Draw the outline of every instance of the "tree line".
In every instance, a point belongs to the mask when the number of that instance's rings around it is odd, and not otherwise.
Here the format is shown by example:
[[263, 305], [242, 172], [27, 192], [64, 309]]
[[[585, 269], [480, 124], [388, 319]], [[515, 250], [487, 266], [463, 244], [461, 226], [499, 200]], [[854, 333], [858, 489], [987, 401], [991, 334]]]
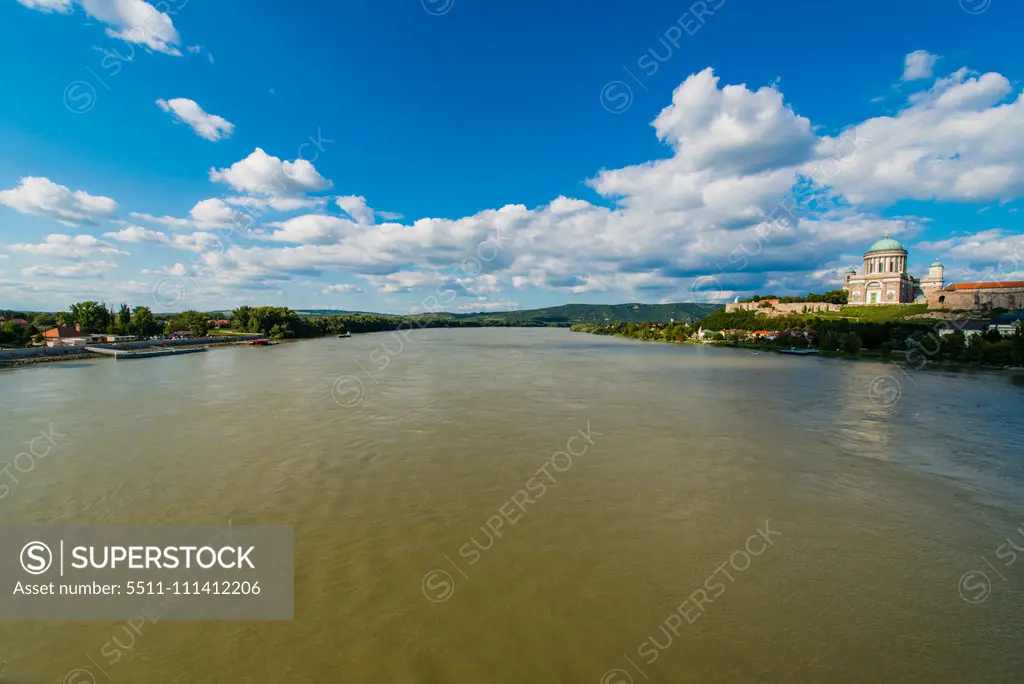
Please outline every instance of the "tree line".
[[[738, 311], [729, 313], [719, 310], [694, 324], [623, 323], [583, 324], [572, 326], [573, 331], [605, 335], [613, 335], [643, 340], [677, 342], [696, 341], [698, 332], [704, 330], [704, 341], [732, 344], [742, 344], [778, 348], [815, 346], [824, 350], [855, 354], [868, 350], [887, 356], [895, 351], [906, 352], [908, 361], [924, 358], [934, 361], [947, 361], [998, 366], [1024, 366], [1024, 326], [1018, 326], [1012, 335], [1004, 335], [994, 328], [969, 336], [952, 321], [948, 326], [953, 332], [941, 334], [946, 322], [908, 321], [872, 322], [825, 318], [811, 315], [766, 316], [755, 311]], [[752, 335], [755, 331], [762, 333], [758, 336]]]

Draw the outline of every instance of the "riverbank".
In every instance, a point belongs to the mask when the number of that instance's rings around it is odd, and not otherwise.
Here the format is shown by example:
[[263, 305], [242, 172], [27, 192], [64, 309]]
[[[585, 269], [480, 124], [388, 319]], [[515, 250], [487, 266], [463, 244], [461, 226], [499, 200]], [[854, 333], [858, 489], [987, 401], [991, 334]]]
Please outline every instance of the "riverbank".
[[111, 352], [106, 354], [87, 351], [81, 347], [59, 347], [55, 348], [41, 347], [14, 349], [7, 349], [0, 351], [0, 368], [11, 368], [37, 364], [101, 358], [105, 355], [113, 356], [112, 352], [161, 348], [180, 348], [200, 346], [213, 348], [244, 344], [253, 339], [258, 339], [265, 336], [255, 334], [171, 340], [157, 340], [101, 345], [95, 345]]
[[[1005, 365], [989, 365], [978, 363], [967, 363], [938, 359], [932, 359], [923, 353], [913, 360], [907, 360], [908, 352], [904, 350], [892, 350], [888, 352], [877, 350], [862, 349], [857, 354], [835, 350], [822, 350], [818, 348], [811, 348], [817, 351], [816, 356], [845, 360], [880, 363], [903, 363], [912, 365], [916, 369], [929, 367], [946, 370], [984, 370], [1007, 371], [1014, 373], [1024, 373], [1024, 367]], [[741, 349], [768, 353], [791, 348], [787, 346], [777, 346], [762, 344], [724, 341], [708, 342], [687, 339], [682, 341], [659, 339], [640, 339], [625, 335], [603, 335], [640, 342], [691, 345]], [[582, 334], [600, 334], [573, 330]]]

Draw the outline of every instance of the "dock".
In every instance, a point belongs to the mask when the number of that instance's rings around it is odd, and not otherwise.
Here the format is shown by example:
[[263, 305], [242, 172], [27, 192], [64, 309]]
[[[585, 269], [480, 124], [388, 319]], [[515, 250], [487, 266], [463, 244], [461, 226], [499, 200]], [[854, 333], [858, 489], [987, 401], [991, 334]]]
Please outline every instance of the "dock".
[[209, 349], [205, 346], [175, 348], [155, 346], [139, 349], [121, 350], [104, 347], [93, 347], [85, 346], [85, 350], [91, 352], [109, 356], [113, 356], [115, 360], [126, 359], [148, 358], [160, 356], [187, 354], [191, 353], [204, 352]]

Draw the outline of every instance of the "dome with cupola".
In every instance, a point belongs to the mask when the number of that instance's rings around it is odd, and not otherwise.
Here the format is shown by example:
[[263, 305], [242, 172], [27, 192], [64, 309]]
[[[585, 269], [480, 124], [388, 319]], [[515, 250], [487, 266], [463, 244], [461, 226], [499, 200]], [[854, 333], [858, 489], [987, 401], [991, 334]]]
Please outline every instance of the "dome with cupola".
[[943, 267], [943, 264], [937, 259], [929, 266], [932, 267]]
[[867, 253], [889, 251], [906, 251], [902, 244], [897, 240], [889, 238], [888, 233], [886, 233], [883, 239], [879, 240], [872, 244]]
[[867, 252], [869, 254], [872, 252], [905, 252], [905, 250], [898, 240], [894, 240], [889, 237], [889, 233], [887, 231], [886, 237], [878, 242], [873, 244]]

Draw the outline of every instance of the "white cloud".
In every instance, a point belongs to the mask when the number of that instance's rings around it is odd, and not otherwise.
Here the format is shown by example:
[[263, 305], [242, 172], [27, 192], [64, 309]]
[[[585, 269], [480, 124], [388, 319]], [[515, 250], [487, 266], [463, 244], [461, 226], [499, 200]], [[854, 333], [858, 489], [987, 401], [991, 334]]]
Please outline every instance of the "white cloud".
[[273, 241], [295, 243], [307, 245], [324, 245], [338, 243], [347, 235], [356, 235], [358, 226], [350, 220], [333, 216], [321, 214], [307, 214], [282, 222], [268, 224], [276, 230], [267, 238]]
[[219, 228], [235, 228], [246, 231], [251, 227], [253, 219], [246, 214], [235, 209], [222, 200], [215, 198], [199, 201], [190, 211], [190, 215], [193, 220], [195, 227], [201, 230], [215, 230]]
[[356, 222], [360, 224], [373, 224], [375, 221], [374, 210], [367, 206], [365, 197], [359, 196], [340, 196], [335, 199], [336, 204], [352, 218]]
[[118, 241], [139, 244], [170, 244], [170, 240], [164, 233], [129, 224], [120, 231], [104, 233], [103, 237], [113, 239]]
[[183, 98], [176, 98], [169, 100], [158, 99], [156, 103], [162, 110], [173, 114], [175, 119], [189, 125], [200, 137], [210, 141], [218, 141], [230, 137], [234, 131], [234, 124], [219, 116], [207, 113], [194, 100]]
[[29, 8], [49, 13], [54, 12], [69, 14], [72, 10], [72, 0], [18, 0], [19, 3]]
[[159, 217], [144, 213], [132, 212], [128, 215], [134, 219], [150, 223], [155, 223], [166, 227], [173, 230], [182, 230], [192, 228], [193, 224], [189, 219], [178, 218], [167, 216]]
[[359, 294], [364, 292], [364, 289], [352, 284], [338, 284], [334, 285], [330, 285], [322, 290], [322, 294]]
[[491, 301], [479, 300], [472, 303], [462, 304], [455, 307], [455, 310], [466, 312], [488, 312], [511, 311], [519, 310], [520, 306], [517, 302], [511, 301]]
[[111, 37], [144, 46], [155, 51], [177, 56], [181, 54], [179, 49], [180, 37], [169, 15], [143, 0], [17, 0], [21, 5], [43, 12], [71, 14], [74, 1], [78, 3], [90, 17], [106, 25], [106, 34]]
[[934, 66], [939, 56], [931, 54], [925, 50], [917, 50], [906, 55], [903, 75], [901, 80], [908, 81], [926, 79], [932, 77]]
[[23, 275], [33, 277], [44, 277], [78, 279], [94, 279], [103, 278], [106, 273], [116, 268], [116, 264], [108, 261], [102, 262], [87, 262], [64, 266], [39, 265], [25, 268], [21, 271]]
[[177, 56], [181, 54], [179, 49], [180, 37], [169, 15], [143, 0], [77, 0], [85, 10], [88, 15], [109, 26], [106, 30], [107, 35], [131, 43], [145, 46], [155, 51]]
[[[333, 200], [349, 217], [310, 213], [269, 224], [257, 243], [215, 245], [201, 233], [177, 236], [173, 246], [198, 252], [189, 270], [199, 269], [211, 291], [274, 290], [287, 280], [342, 272], [365, 280], [382, 293], [443, 292], [444, 306], [469, 310], [512, 298], [506, 291], [523, 288], [646, 301], [706, 301], [750, 293], [770, 284], [785, 292], [836, 287], [844, 267], [860, 263], [864, 248], [885, 233], [912, 241], [924, 228], [914, 216], [885, 218], [878, 211], [906, 198], [962, 202], [1008, 200], [1024, 195], [1024, 103], [1004, 101], [1011, 91], [1009, 81], [998, 74], [976, 74], [963, 69], [912, 96], [897, 114], [854, 123], [837, 136], [817, 136], [809, 120], [795, 113], [775, 88], [722, 85], [709, 69], [689, 77], [673, 92], [672, 102], [653, 121], [656, 135], [667, 144], [667, 157], [601, 171], [588, 183], [603, 199], [598, 204], [566, 196], [534, 208], [513, 204], [454, 219], [425, 218], [404, 224], [391, 221], [374, 226], [375, 213], [362, 196], [344, 196]], [[227, 169], [211, 170], [211, 181], [224, 182], [242, 195], [197, 203], [187, 225], [223, 225], [237, 207], [283, 210], [274, 202], [324, 202], [306, 195], [330, 185], [309, 163], [282, 161], [258, 151]], [[1011, 247], [1008, 232], [933, 247], [940, 254], [978, 264]]]
[[394, 293], [403, 293], [436, 287], [444, 282], [444, 278], [441, 274], [431, 271], [401, 271], [381, 276], [372, 276], [367, 278], [379, 292], [387, 294]]
[[266, 197], [235, 196], [224, 198], [226, 203], [234, 206], [238, 206], [252, 210], [259, 211], [270, 209], [282, 212], [289, 212], [304, 209], [320, 208], [326, 204], [327, 198]]
[[310, 161], [302, 159], [289, 162], [267, 154], [259, 147], [247, 157], [235, 163], [228, 169], [211, 169], [209, 175], [211, 181], [225, 183], [238, 192], [267, 197], [302, 197], [307, 193], [325, 190], [331, 187], [331, 182], [321, 176]]
[[81, 190], [73, 192], [66, 187], [55, 183], [46, 178], [29, 176], [20, 179], [18, 187], [10, 190], [0, 191], [0, 203], [22, 213], [50, 218], [62, 224], [70, 226], [93, 225], [101, 219], [113, 218], [116, 214], [117, 204], [114, 200], [106, 197], [91, 195]]
[[820, 158], [835, 155], [844, 160], [828, 183], [854, 204], [885, 206], [902, 199], [966, 202], [1006, 201], [1024, 194], [1024, 94], [1005, 104], [1000, 104], [1011, 92], [1010, 82], [1000, 74], [974, 74], [965, 69], [938, 80], [930, 90], [912, 96], [909, 105], [896, 115], [872, 118], [856, 125], [857, 135], [869, 141], [854, 153], [852, 146], [836, 151], [837, 139], [825, 137], [819, 145]]
[[196, 252], [202, 252], [210, 250], [223, 251], [224, 247], [224, 242], [215, 234], [207, 232], [198, 232], [194, 233], [181, 235], [174, 235], [171, 242], [172, 246], [179, 249]]
[[130, 256], [127, 252], [121, 251], [109, 243], [100, 240], [90, 235], [80, 235], [72, 236], [64, 234], [50, 234], [45, 238], [44, 242], [36, 244], [15, 244], [8, 247], [13, 251], [41, 256], [78, 261], [86, 260], [99, 254], [110, 256]]

